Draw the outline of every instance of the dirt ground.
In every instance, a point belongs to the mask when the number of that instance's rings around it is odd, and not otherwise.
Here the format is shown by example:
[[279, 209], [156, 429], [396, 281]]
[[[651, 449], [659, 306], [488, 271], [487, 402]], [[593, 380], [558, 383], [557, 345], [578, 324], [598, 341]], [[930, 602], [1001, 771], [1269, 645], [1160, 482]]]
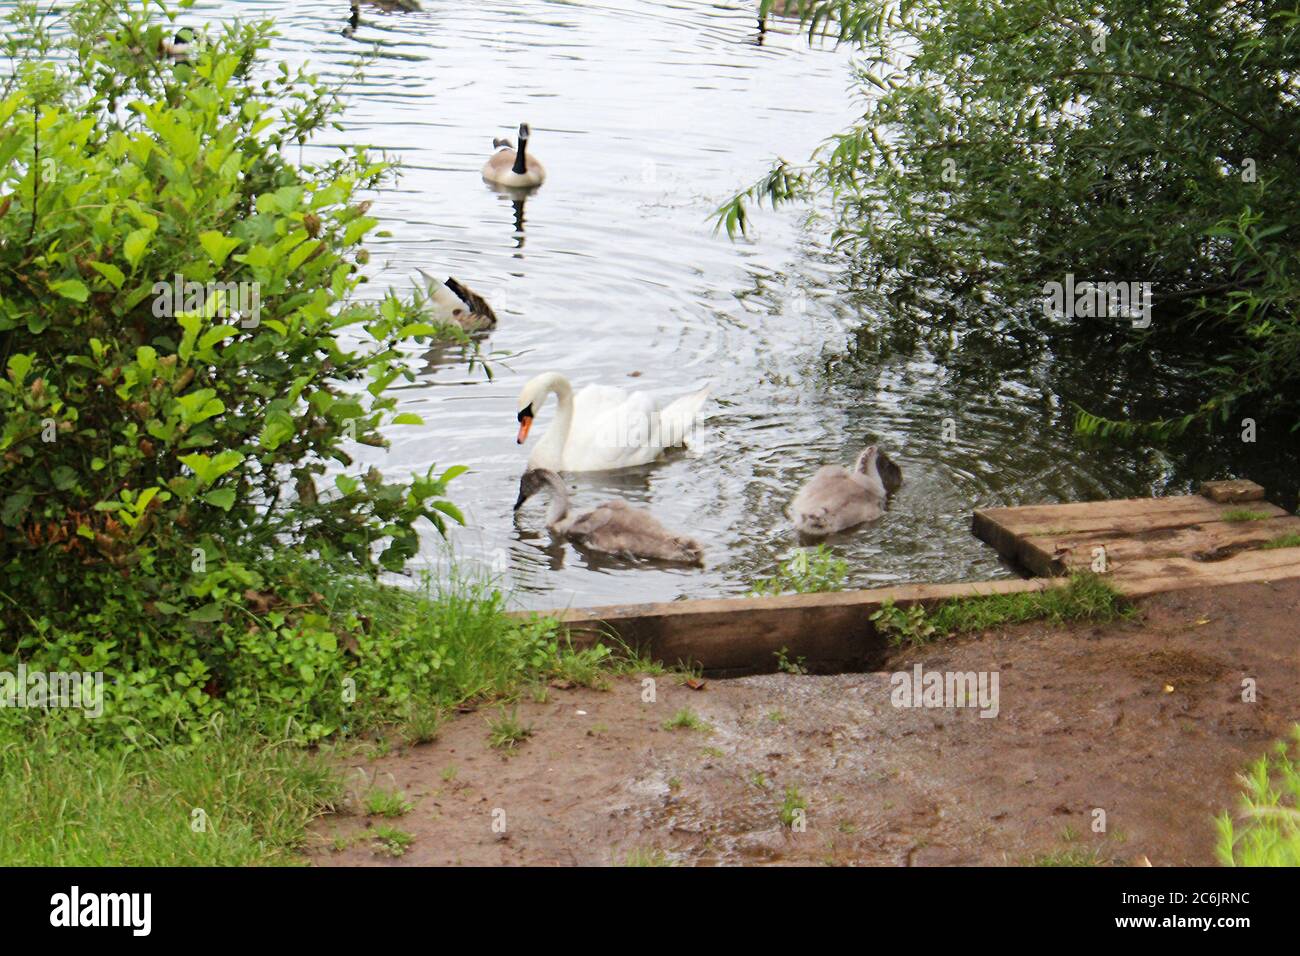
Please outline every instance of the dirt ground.
[[[900, 652], [879, 672], [818, 676], [781, 674], [708, 682], [694, 690], [677, 675], [658, 675], [650, 703], [641, 677], [613, 678], [608, 690], [550, 688], [547, 701], [520, 700], [517, 716], [534, 732], [509, 754], [489, 748], [487, 721], [499, 715], [495, 706], [457, 717], [433, 743], [348, 765], [354, 785], [404, 790], [414, 809], [395, 820], [365, 816], [360, 808], [319, 821], [310, 860], [319, 865], [606, 865], [647, 859], [674, 864], [978, 865], [1074, 862], [1213, 865], [1214, 814], [1237, 807], [1237, 774], [1300, 719], [1300, 581], [1179, 591], [1143, 601], [1136, 622], [1060, 629], [1035, 623]], [[998, 716], [981, 718], [975, 708], [900, 708], [891, 704], [891, 672], [911, 672], [918, 662], [925, 671], [998, 672]], [[414, 838], [400, 858], [375, 851], [374, 831], [386, 824]], [[803, 825], [784, 826], [780, 812], [790, 786], [805, 805]], [[710, 725], [702, 729], [664, 727], [684, 707]], [[1242, 701], [1245, 678], [1255, 680], [1257, 701]], [[1105, 811], [1105, 832], [1093, 832], [1098, 810]]]

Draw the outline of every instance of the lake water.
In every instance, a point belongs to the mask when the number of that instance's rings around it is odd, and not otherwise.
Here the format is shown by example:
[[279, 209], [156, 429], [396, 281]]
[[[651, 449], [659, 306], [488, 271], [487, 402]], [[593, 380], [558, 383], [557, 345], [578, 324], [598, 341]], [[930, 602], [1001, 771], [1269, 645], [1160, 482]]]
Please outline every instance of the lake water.
[[[740, 594], [799, 546], [783, 510], [799, 486], [824, 462], [848, 463], [867, 442], [878, 442], [903, 467], [905, 483], [883, 520], [829, 543], [856, 585], [991, 578], [1011, 574], [969, 531], [971, 511], [982, 506], [1159, 493], [1187, 484], [1191, 470], [1150, 451], [1086, 450], [1071, 436], [1071, 412], [1059, 386], [1071, 381], [1086, 394], [1090, 372], [1007, 358], [989, 375], [962, 375], [921, 347], [899, 356], [868, 347], [884, 304], [845, 282], [846, 265], [828, 245], [826, 223], [810, 207], [761, 214], [753, 237], [735, 243], [714, 232], [710, 214], [730, 194], [758, 178], [778, 155], [796, 162], [853, 117], [848, 52], [802, 39], [792, 23], [776, 21], [760, 39], [755, 0], [423, 2], [423, 12], [389, 14], [367, 3], [355, 38], [344, 38], [348, 4], [297, 2], [199, 2], [184, 22], [275, 15], [281, 32], [271, 56], [311, 64], [326, 78], [346, 75], [351, 59], [377, 44], [378, 58], [354, 86], [344, 140], [386, 150], [406, 167], [397, 189], [379, 196], [374, 210], [392, 233], [372, 245], [371, 289], [408, 284], [416, 267], [459, 278], [492, 301], [501, 324], [482, 344], [495, 373], [490, 380], [455, 353], [435, 358], [400, 393], [402, 410], [420, 413], [426, 425], [392, 428], [390, 450], [359, 449], [357, 465], [397, 473], [462, 463], [472, 470], [454, 483], [452, 496], [468, 518], [450, 537], [457, 562], [494, 568], [521, 607], [550, 607]], [[528, 377], [553, 369], [580, 386], [594, 381], [672, 396], [711, 382], [714, 396], [700, 446], [631, 473], [568, 476], [578, 508], [616, 494], [703, 540], [708, 551], [704, 571], [638, 567], [590, 559], [545, 533], [541, 500], [511, 512], [528, 449], [516, 445], [516, 395]], [[549, 179], [522, 209], [486, 188], [478, 175], [494, 136], [510, 135], [521, 120], [532, 124], [532, 150], [547, 166]], [[447, 547], [431, 532], [419, 565], [446, 567]], [[538, 418], [533, 436], [543, 434], [554, 414], [553, 402]]]

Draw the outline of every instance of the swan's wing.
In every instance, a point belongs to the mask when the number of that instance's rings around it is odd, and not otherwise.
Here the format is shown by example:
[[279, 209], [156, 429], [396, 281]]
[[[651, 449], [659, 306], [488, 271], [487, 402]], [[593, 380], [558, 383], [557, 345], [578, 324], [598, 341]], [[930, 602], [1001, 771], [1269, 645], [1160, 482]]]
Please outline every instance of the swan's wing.
[[606, 527], [616, 517], [620, 507], [627, 507], [623, 502], [607, 502], [587, 512], [581, 514], [566, 528], [566, 533], [573, 538], [581, 540]]
[[866, 490], [850, 477], [845, 469], [837, 466], [823, 466], [800, 490], [791, 503], [789, 511], [791, 517], [802, 530], [823, 531], [843, 527], [861, 520], [868, 504]]
[[659, 412], [660, 430], [664, 447], [673, 447], [686, 444], [688, 438], [692, 436], [698, 415], [710, 393], [711, 385], [706, 385], [697, 391], [673, 400]]
[[634, 557], [699, 564], [702, 559], [702, 548], [695, 540], [677, 534], [664, 527], [649, 511], [632, 507], [621, 501], [615, 500], [604, 504], [597, 510], [605, 512], [601, 525], [591, 529], [582, 539], [583, 544], [594, 549]]
[[612, 407], [620, 405], [627, 401], [629, 397], [628, 393], [618, 387], [596, 384], [590, 384], [577, 391], [574, 396], [575, 410], [575, 419], [587, 415], [598, 414]]
[[589, 385], [575, 395], [574, 419], [564, 450], [565, 467], [570, 470], [608, 470], [643, 464], [654, 459], [661, 448], [652, 443], [656, 411], [653, 399], [643, 392], [629, 393], [613, 386]]

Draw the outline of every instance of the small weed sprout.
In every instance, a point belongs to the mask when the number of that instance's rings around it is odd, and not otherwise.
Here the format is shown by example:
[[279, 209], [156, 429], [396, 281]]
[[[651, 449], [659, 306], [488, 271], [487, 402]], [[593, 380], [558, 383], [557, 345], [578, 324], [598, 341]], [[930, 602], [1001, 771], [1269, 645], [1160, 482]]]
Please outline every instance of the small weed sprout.
[[533, 726], [524, 724], [518, 719], [517, 708], [512, 708], [508, 714], [502, 707], [500, 715], [496, 720], [489, 721], [489, 744], [493, 749], [512, 750], [533, 734]]
[[776, 574], [771, 577], [755, 581], [750, 596], [775, 596], [788, 593], [810, 593], [838, 591], [843, 589], [847, 575], [847, 564], [844, 560], [836, 558], [826, 545], [822, 544], [813, 550], [801, 549], [780, 565]]
[[665, 730], [685, 729], [706, 732], [710, 732], [712, 728], [689, 708], [681, 708], [662, 725]]

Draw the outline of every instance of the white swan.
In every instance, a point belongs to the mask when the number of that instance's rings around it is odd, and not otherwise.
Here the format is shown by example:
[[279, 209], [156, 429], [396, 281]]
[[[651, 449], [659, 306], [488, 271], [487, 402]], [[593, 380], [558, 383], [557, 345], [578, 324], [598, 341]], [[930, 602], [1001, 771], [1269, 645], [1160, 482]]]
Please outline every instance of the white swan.
[[518, 399], [518, 444], [524, 444], [534, 419], [551, 393], [556, 394], [558, 409], [555, 423], [534, 449], [528, 460], [528, 469], [576, 472], [613, 470], [644, 465], [656, 459], [666, 448], [683, 445], [710, 390], [707, 385], [660, 408], [653, 397], [643, 392], [628, 393], [612, 386], [588, 385], [575, 395], [568, 380], [560, 373], [550, 372], [533, 377], [524, 387]]
[[898, 466], [873, 444], [867, 447], [858, 457], [852, 472], [840, 466], [824, 465], [800, 490], [792, 501], [789, 511], [797, 531], [808, 536], [827, 536], [881, 516], [886, 498], [902, 484], [902, 474]]

